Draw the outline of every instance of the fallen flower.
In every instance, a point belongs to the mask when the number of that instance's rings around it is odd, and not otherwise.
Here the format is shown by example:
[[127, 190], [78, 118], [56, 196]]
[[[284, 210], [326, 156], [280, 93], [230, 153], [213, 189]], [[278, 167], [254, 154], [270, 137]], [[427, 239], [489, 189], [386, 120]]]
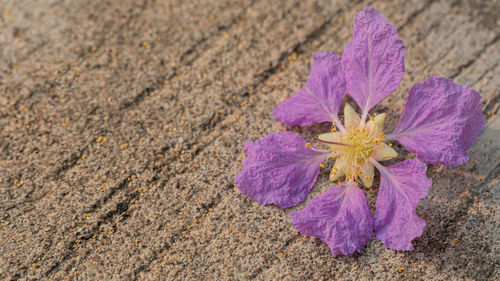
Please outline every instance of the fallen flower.
[[[422, 235], [426, 222], [416, 214], [416, 206], [427, 194], [432, 182], [426, 175], [427, 166], [419, 160], [413, 158], [391, 166], [384, 166], [379, 162], [395, 158], [398, 154], [388, 141], [398, 141], [422, 160], [432, 164], [440, 163], [447, 166], [456, 166], [468, 161], [467, 151], [484, 128], [485, 121], [481, 111], [480, 95], [470, 87], [456, 84], [449, 78], [432, 77], [414, 85], [409, 92], [403, 112], [394, 131], [387, 135], [383, 133], [385, 113], [369, 115], [370, 110], [399, 86], [404, 74], [404, 54], [406, 49], [398, 35], [395, 27], [387, 23], [387, 19], [371, 7], [365, 7], [362, 12], [355, 14], [353, 40], [347, 44], [341, 57], [328, 52], [314, 54], [310, 75], [304, 87], [272, 111], [276, 119], [287, 126], [305, 126], [323, 122], [331, 122], [332, 128], [330, 132], [318, 136], [318, 142], [328, 145], [328, 149], [321, 149], [308, 143], [301, 137], [290, 131], [269, 135], [256, 142], [248, 141], [243, 149], [248, 156], [235, 180], [236, 187], [244, 194], [262, 204], [273, 204], [287, 208], [304, 201], [314, 184], [324, 162], [330, 158], [337, 159], [330, 173], [330, 181], [344, 180], [326, 192], [312, 199], [306, 207], [292, 214], [293, 224], [302, 234], [316, 236], [328, 245], [333, 255], [341, 254], [346, 255], [362, 250], [375, 231], [376, 237], [388, 247], [395, 250], [413, 250], [411, 240]], [[381, 173], [375, 215], [372, 217], [366, 198], [358, 184], [362, 183], [367, 189], [372, 186], [375, 167]], [[348, 103], [344, 107], [344, 123], [341, 124], [338, 114], [346, 90], [361, 109], [361, 117]]]

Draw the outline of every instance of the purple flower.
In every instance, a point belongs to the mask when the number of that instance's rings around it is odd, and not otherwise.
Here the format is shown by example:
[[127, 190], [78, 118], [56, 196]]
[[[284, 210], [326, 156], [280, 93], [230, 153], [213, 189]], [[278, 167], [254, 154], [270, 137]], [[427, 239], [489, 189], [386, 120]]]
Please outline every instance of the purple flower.
[[[399, 86], [404, 74], [404, 54], [406, 49], [398, 35], [395, 27], [387, 23], [387, 19], [371, 7], [365, 7], [362, 12], [356, 14], [352, 41], [345, 46], [342, 57], [327, 52], [314, 54], [310, 75], [304, 87], [272, 111], [276, 119], [287, 126], [304, 126], [322, 122], [332, 122], [332, 131], [318, 136], [318, 141], [324, 148], [313, 146], [292, 132], [271, 134], [256, 142], [248, 141], [244, 149], [248, 156], [243, 165], [243, 169], [236, 177], [235, 183], [242, 193], [263, 204], [273, 204], [283, 207], [291, 207], [303, 201], [313, 186], [324, 162], [330, 158], [335, 159], [335, 164], [330, 173], [330, 180], [339, 182], [328, 191], [312, 199], [305, 208], [291, 214], [294, 226], [303, 234], [318, 237], [328, 245], [333, 255], [341, 254], [346, 255], [362, 250], [373, 234], [389, 248], [397, 250], [413, 250], [411, 240], [422, 235], [426, 222], [415, 213], [418, 202], [427, 195], [431, 182], [426, 176], [427, 165], [414, 158], [391, 166], [384, 166], [379, 162], [395, 158], [398, 154], [391, 146], [390, 141], [398, 141], [422, 160], [432, 164], [440, 163], [447, 166], [456, 166], [468, 161], [467, 151], [484, 128], [485, 121], [481, 111], [480, 95], [470, 87], [456, 84], [449, 78], [432, 77], [414, 85], [410, 90], [404, 110], [394, 131], [386, 136], [383, 131], [385, 114], [369, 114], [370, 110]], [[375, 213], [372, 218], [369, 206], [359, 184], [371, 188], [373, 181], [375, 167], [381, 174]], [[361, 109], [361, 116], [348, 104], [344, 105], [343, 126], [337, 116], [346, 90]]]

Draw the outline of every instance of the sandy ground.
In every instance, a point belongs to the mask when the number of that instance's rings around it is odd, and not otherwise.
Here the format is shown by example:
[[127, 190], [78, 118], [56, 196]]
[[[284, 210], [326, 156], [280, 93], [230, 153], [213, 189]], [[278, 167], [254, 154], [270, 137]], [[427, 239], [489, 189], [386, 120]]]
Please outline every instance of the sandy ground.
[[[371, 1], [328, 0], [300, 1], [239, 0], [145, 1], [2, 0], [0, 7], [0, 280], [405, 280], [493, 280], [499, 277], [500, 118], [498, 112], [500, 104], [500, 1], [488, 0], [439, 1], [425, 0]], [[453, 78], [457, 83], [470, 85], [482, 94], [487, 127], [470, 151], [470, 162], [458, 167], [429, 166], [428, 175], [434, 180], [428, 197], [421, 201], [416, 211], [428, 222], [423, 235], [414, 241], [415, 252], [401, 252], [387, 249], [379, 240], [372, 240], [359, 255], [332, 257], [327, 246], [317, 239], [300, 235], [293, 227], [289, 213], [304, 207], [307, 201], [331, 187], [326, 168], [306, 202], [289, 209], [260, 205], [233, 188], [234, 178], [242, 166], [244, 143], [287, 128], [275, 121], [270, 111], [302, 86], [308, 75], [312, 53], [325, 50], [340, 53], [352, 34], [353, 15], [367, 5], [373, 5], [394, 24], [408, 49], [405, 56], [406, 74], [399, 89], [374, 109], [387, 112], [395, 121], [403, 108], [407, 90], [415, 83], [433, 75]], [[290, 129], [309, 137], [320, 129], [316, 127]], [[369, 202], [375, 202], [376, 187], [366, 191]], [[414, 156], [402, 152], [398, 160]]]

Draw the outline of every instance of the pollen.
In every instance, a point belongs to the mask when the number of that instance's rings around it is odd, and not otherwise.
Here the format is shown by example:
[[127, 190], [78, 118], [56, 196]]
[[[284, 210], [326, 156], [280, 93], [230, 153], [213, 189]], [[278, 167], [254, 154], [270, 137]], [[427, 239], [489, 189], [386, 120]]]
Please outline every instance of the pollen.
[[309, 148], [311, 148], [311, 144], [310, 143], [306, 143], [306, 147]]

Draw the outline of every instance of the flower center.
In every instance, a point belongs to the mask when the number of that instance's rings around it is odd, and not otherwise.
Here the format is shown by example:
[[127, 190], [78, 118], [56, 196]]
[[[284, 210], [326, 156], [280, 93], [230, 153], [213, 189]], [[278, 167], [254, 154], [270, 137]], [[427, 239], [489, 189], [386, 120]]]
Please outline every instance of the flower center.
[[370, 136], [369, 136], [366, 127], [362, 130], [358, 129], [354, 131], [347, 133], [344, 142], [351, 145], [343, 147], [345, 158], [352, 160], [353, 163], [358, 163], [358, 162], [367, 160], [373, 151], [376, 145], [376, 141]]
[[[319, 141], [329, 145], [333, 151], [331, 158], [335, 159], [335, 164], [330, 173], [330, 180], [335, 181], [341, 178], [345, 175], [346, 180], [354, 180], [356, 185], [356, 180], [361, 180], [366, 187], [371, 187], [373, 181], [374, 167], [371, 161], [382, 161], [391, 159], [397, 156], [397, 152], [391, 148], [391, 144], [383, 142], [385, 135], [383, 132], [384, 122], [386, 114], [374, 114], [367, 123], [361, 121], [359, 116], [350, 105], [346, 104], [344, 108], [344, 125], [339, 125], [335, 122], [332, 123], [332, 129], [330, 133], [325, 133], [318, 136]], [[336, 131], [338, 127], [341, 131]], [[323, 163], [319, 166], [324, 167]]]
[[345, 172], [347, 178], [356, 178], [361, 172], [361, 165], [367, 161], [377, 146], [382, 145], [381, 137], [383, 137], [383, 134], [376, 136], [365, 127], [365, 128], [348, 131], [342, 136], [342, 143], [347, 144], [341, 146], [337, 145], [331, 146], [334, 152], [343, 165]]

